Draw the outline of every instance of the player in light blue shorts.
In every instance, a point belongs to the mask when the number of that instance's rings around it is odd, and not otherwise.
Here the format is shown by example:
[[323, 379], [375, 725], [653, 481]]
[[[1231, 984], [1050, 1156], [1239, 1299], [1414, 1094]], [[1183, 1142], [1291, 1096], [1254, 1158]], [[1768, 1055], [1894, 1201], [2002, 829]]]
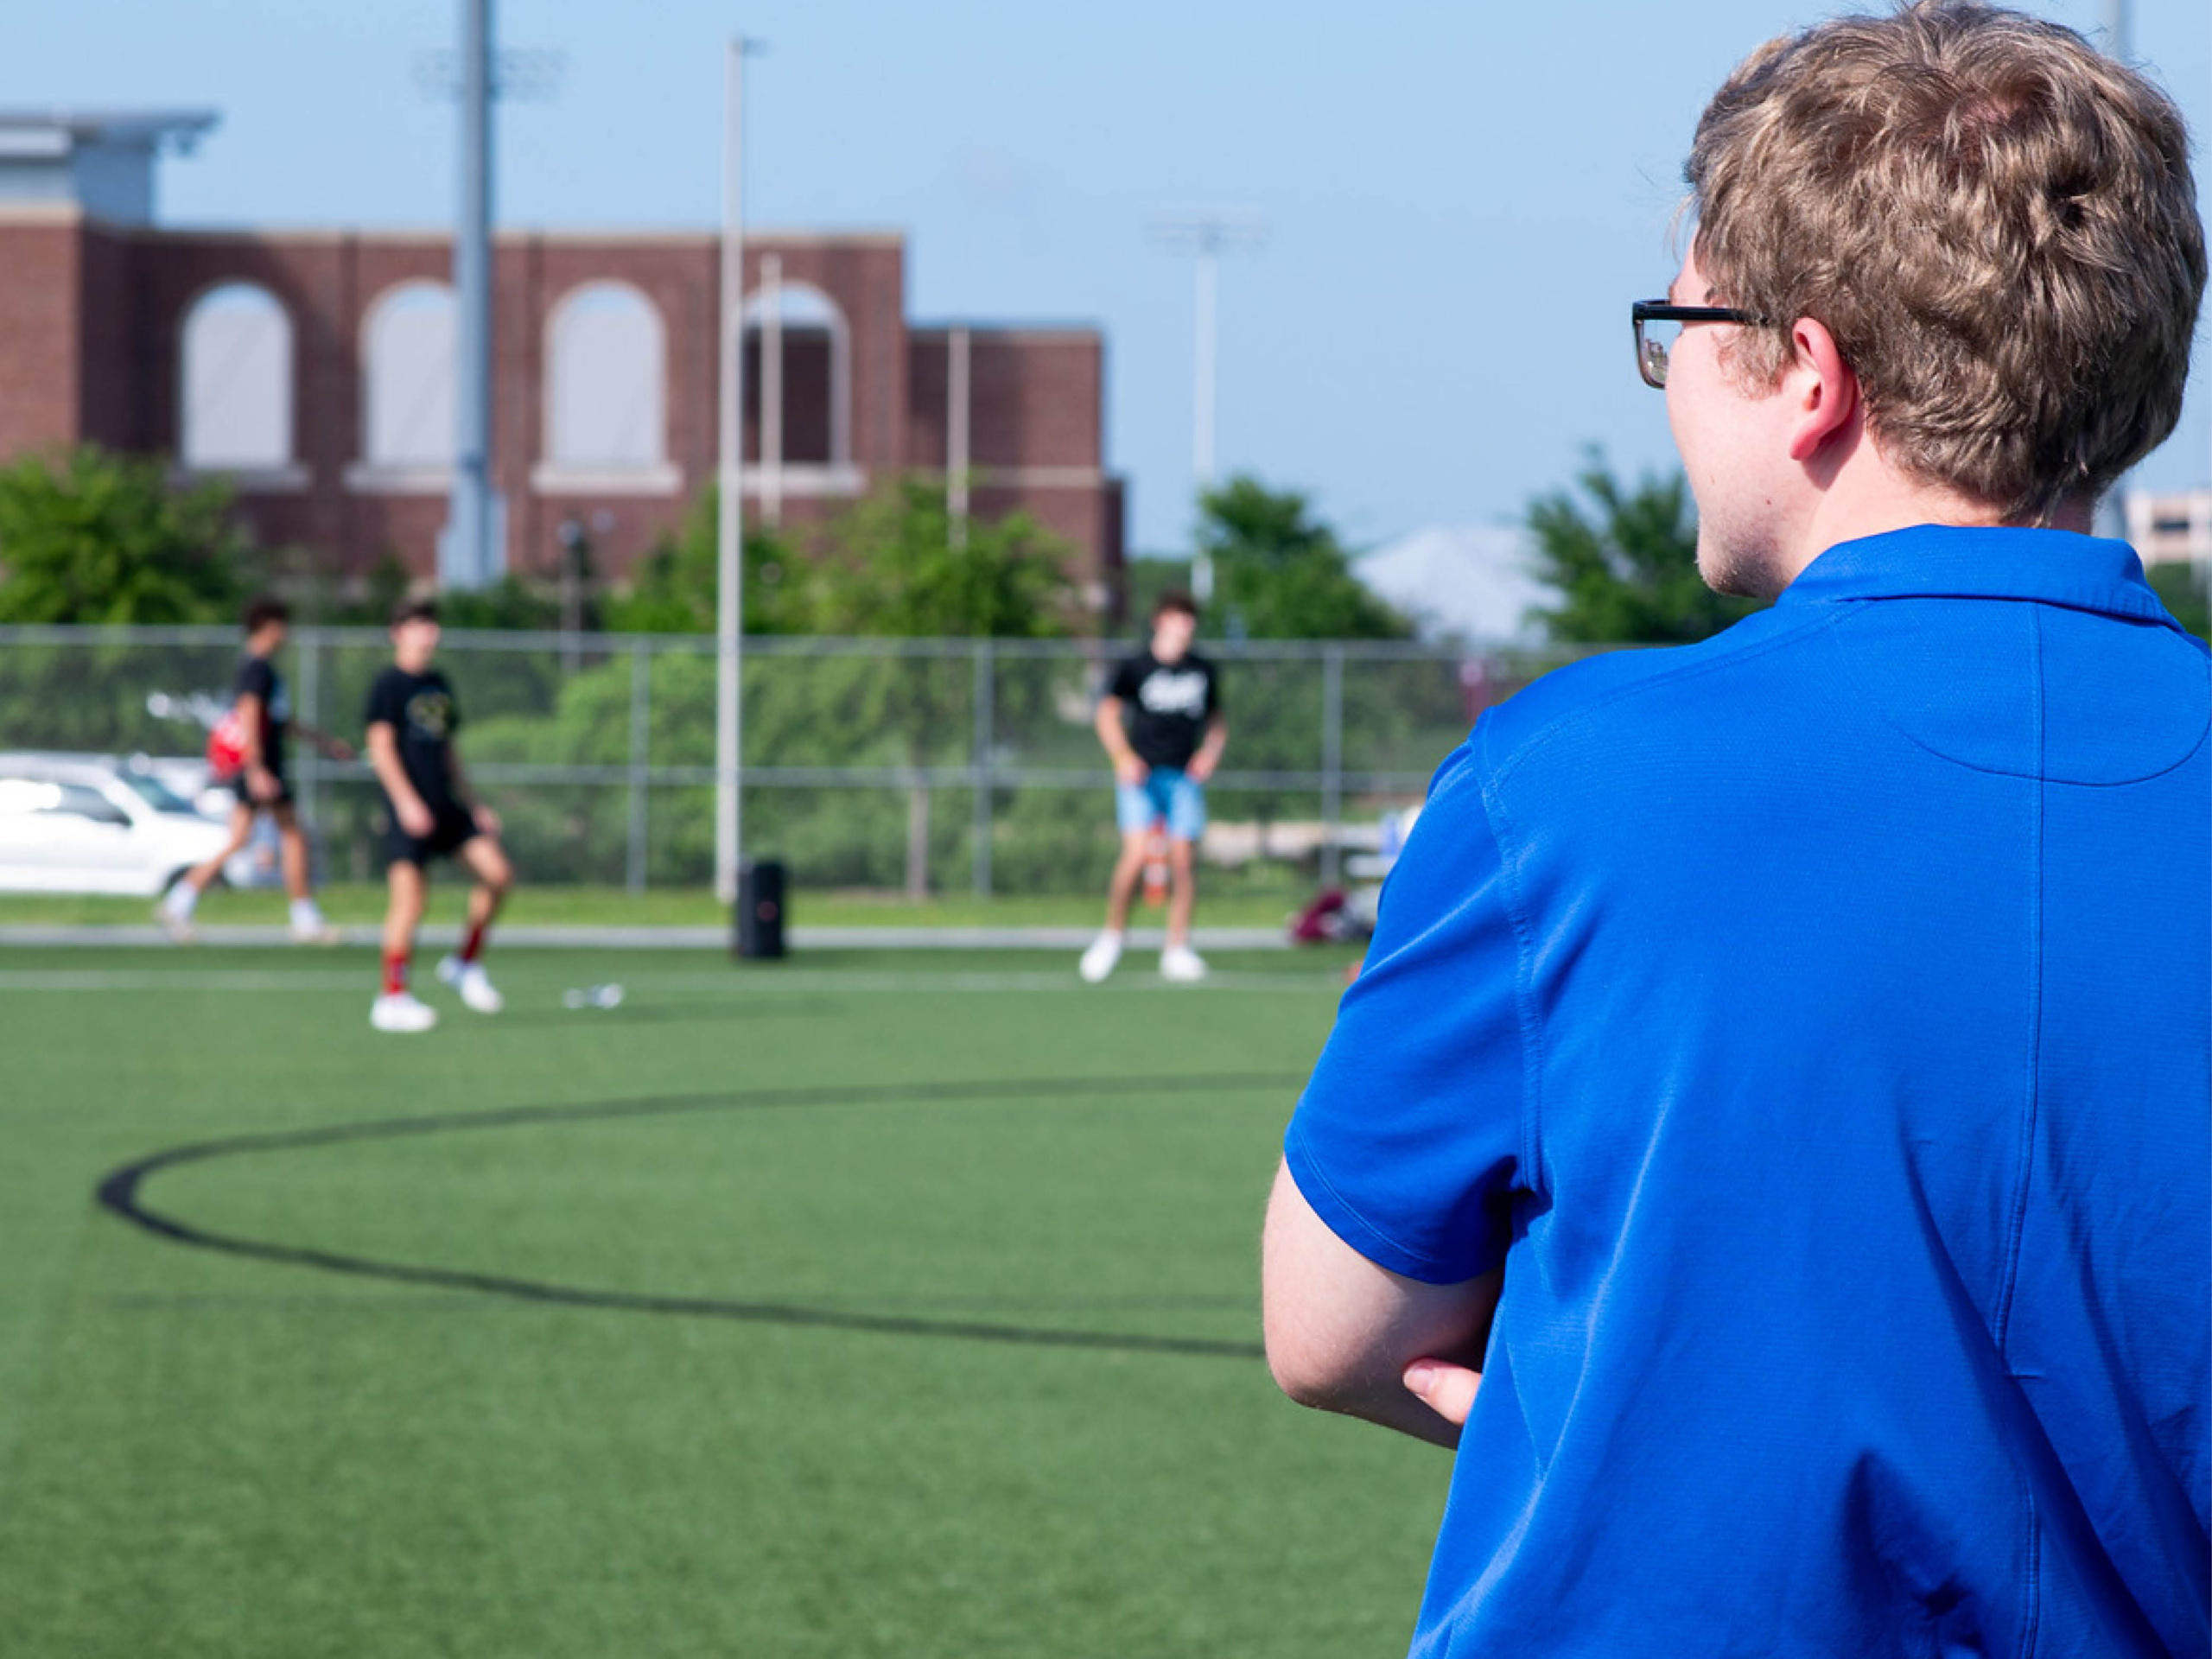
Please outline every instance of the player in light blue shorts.
[[1160, 970], [1167, 979], [1192, 982], [1205, 977], [1207, 967], [1191, 945], [1190, 929], [1195, 899], [1195, 849], [1207, 823], [1203, 786], [1217, 766], [1226, 739], [1216, 669], [1191, 648], [1198, 621], [1197, 607], [1186, 594], [1169, 593], [1154, 605], [1149, 648], [1119, 664], [1098, 707], [1096, 727], [1116, 777], [1116, 817], [1122, 843], [1109, 888], [1104, 930], [1082, 956], [1082, 978], [1096, 983], [1111, 974], [1122, 951], [1128, 907], [1144, 869], [1155, 823], [1163, 824], [1168, 842], [1169, 913]]
[[1136, 784], [1116, 782], [1116, 824], [1122, 836], [1148, 836], [1156, 823], [1164, 826], [1170, 841], [1195, 844], [1202, 836], [1208, 819], [1203, 787], [1185, 771], [1179, 768], [1154, 767]]

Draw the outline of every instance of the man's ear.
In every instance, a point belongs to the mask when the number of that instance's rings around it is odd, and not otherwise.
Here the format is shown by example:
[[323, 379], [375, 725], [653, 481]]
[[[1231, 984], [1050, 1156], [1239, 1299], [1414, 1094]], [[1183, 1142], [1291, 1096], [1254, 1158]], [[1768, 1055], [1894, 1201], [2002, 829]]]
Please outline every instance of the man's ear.
[[1795, 360], [1783, 378], [1792, 403], [1788, 453], [1791, 460], [1802, 463], [1815, 459], [1827, 445], [1851, 429], [1861, 397], [1856, 376], [1843, 359], [1827, 327], [1815, 319], [1800, 318], [1792, 327]]

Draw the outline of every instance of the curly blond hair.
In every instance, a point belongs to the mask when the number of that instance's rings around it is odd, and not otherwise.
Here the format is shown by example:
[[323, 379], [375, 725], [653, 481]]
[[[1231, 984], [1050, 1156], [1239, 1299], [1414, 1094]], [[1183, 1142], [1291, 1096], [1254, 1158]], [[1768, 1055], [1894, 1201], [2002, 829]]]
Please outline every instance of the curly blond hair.
[[1740, 331], [1725, 360], [1742, 383], [1771, 387], [1791, 359], [1790, 327], [1798, 317], [1822, 321], [1860, 382], [1871, 432], [1885, 456], [1912, 475], [1994, 505], [2009, 521], [2043, 522], [2062, 501], [2097, 496], [2177, 424], [2207, 266], [2183, 119], [2161, 91], [2066, 28], [1986, 5], [1927, 0], [1887, 16], [1847, 16], [1767, 43], [1738, 67], [1702, 114], [1687, 167], [1699, 265], [1723, 301], [1770, 321]]

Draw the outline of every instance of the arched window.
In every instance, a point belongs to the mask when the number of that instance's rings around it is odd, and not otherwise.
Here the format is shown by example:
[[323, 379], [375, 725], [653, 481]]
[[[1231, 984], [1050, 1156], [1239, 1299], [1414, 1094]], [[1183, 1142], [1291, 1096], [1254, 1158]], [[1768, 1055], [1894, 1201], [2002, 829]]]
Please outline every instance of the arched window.
[[794, 468], [838, 467], [849, 461], [849, 331], [842, 314], [828, 295], [809, 284], [772, 281], [749, 296], [746, 303], [745, 428], [747, 464]]
[[293, 333], [288, 313], [270, 292], [252, 283], [230, 283], [211, 289], [194, 302], [182, 326], [179, 459], [189, 469], [270, 473], [288, 467], [293, 458]]
[[548, 322], [545, 460], [550, 467], [562, 472], [642, 473], [660, 469], [665, 459], [665, 335], [659, 313], [643, 294], [625, 283], [602, 280], [585, 284], [563, 297]]
[[453, 464], [455, 445], [456, 307], [452, 289], [443, 283], [414, 279], [394, 287], [378, 298], [365, 319], [362, 356], [364, 379], [364, 459], [372, 470], [399, 472], [448, 471]]

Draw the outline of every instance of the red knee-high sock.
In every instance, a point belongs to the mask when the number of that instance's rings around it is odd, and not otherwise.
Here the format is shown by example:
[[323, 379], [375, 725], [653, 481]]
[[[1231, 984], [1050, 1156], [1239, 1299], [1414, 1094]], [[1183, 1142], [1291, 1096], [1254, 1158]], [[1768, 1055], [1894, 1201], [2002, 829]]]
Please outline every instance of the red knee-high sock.
[[410, 952], [386, 954], [384, 963], [384, 992], [388, 995], [404, 994], [408, 989], [410, 969]]
[[488, 922], [473, 922], [468, 925], [459, 952], [459, 959], [464, 963], [474, 963], [481, 952]]

